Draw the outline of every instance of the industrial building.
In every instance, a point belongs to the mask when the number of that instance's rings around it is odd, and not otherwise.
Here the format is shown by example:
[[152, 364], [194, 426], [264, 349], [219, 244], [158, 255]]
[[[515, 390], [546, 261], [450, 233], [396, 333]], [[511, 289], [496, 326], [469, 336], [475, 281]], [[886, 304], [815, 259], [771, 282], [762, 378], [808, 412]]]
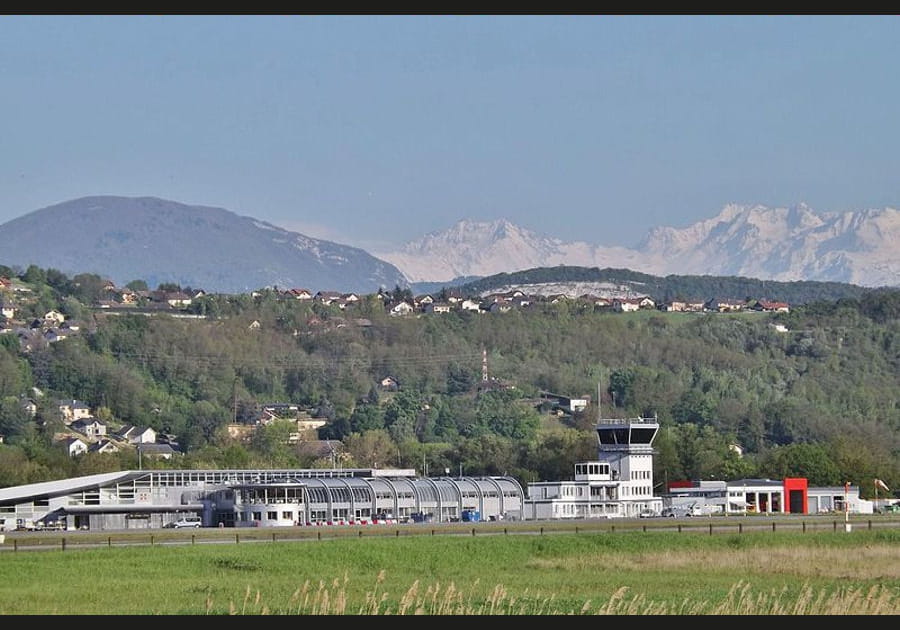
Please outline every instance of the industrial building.
[[772, 514], [812, 514], [842, 512], [869, 514], [873, 513], [873, 502], [860, 497], [860, 487], [855, 485], [827, 487], [809, 487], [806, 478], [787, 478], [782, 480], [760, 479], [741, 479], [729, 481], [698, 481], [670, 482], [664, 500], [667, 506], [677, 508], [696, 507], [703, 515]]

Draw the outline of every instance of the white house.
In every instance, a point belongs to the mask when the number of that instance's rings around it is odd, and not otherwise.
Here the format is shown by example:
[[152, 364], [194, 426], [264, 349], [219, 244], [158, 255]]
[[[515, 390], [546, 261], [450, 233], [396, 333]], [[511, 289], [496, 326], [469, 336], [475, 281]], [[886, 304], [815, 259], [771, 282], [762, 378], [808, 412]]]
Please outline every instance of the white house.
[[139, 429], [132, 425], [125, 425], [116, 434], [120, 439], [125, 440], [131, 443], [142, 444], [151, 444], [156, 442], [156, 431], [149, 427], [143, 429]]
[[54, 310], [50, 310], [43, 316], [43, 320], [46, 325], [59, 325], [65, 321], [65, 317], [61, 312]]
[[612, 303], [613, 309], [620, 312], [631, 312], [638, 311], [641, 307], [641, 299], [625, 298], [615, 298]]
[[65, 440], [65, 446], [70, 458], [87, 452], [88, 448], [87, 444], [79, 438], [70, 437]]
[[402, 316], [407, 315], [413, 312], [413, 308], [408, 302], [402, 301], [392, 307], [389, 312], [391, 316]]
[[107, 434], [107, 428], [104, 423], [92, 417], [88, 417], [77, 420], [71, 423], [70, 428], [79, 432], [89, 437], [95, 437], [102, 436]]

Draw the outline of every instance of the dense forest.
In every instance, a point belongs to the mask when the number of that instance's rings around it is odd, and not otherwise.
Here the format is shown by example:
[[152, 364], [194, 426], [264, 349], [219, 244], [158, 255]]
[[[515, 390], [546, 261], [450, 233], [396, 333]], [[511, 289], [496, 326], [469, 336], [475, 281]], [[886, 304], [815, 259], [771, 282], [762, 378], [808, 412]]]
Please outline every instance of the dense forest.
[[[183, 454], [171, 460], [143, 461], [144, 468], [331, 467], [335, 458], [311, 454], [286, 439], [294, 424], [277, 421], [257, 428], [248, 441], [228, 436], [227, 425], [248, 420], [260, 403], [296, 403], [327, 422], [317, 437], [339, 441], [342, 467], [401, 466], [440, 475], [447, 469], [470, 475], [512, 474], [522, 482], [572, 478], [574, 463], [593, 458], [598, 444], [592, 426], [598, 417], [656, 416], [662, 426], [655, 444], [655, 480], [807, 477], [812, 485], [859, 484], [863, 496], [871, 497], [875, 477], [896, 489], [900, 483], [900, 399], [900, 291], [852, 289], [854, 296], [795, 305], [789, 313], [618, 313], [575, 302], [535, 303], [503, 313], [454, 312], [393, 317], [386, 312], [384, 294], [366, 295], [347, 309], [287, 298], [272, 288], [241, 295], [213, 294], [195, 298], [188, 311], [197, 318], [108, 313], [96, 306], [104, 282], [92, 273], [75, 276], [30, 267], [24, 272], [0, 266], [0, 276], [15, 277], [31, 290], [15, 299], [18, 319], [28, 321], [54, 309], [80, 324], [79, 333], [39, 347], [24, 348], [14, 328], [0, 335], [0, 487], [138, 467], [134, 450], [69, 457], [57, 439], [66, 429], [57, 411], [59, 399], [79, 399], [112, 427], [130, 423], [175, 436]], [[592, 399], [586, 410], [567, 414], [548, 413], [541, 392]], [[388, 375], [400, 386], [394, 392], [379, 386]], [[38, 405], [34, 416], [23, 408], [28, 398]], [[489, 380], [482, 380], [485, 356]]]

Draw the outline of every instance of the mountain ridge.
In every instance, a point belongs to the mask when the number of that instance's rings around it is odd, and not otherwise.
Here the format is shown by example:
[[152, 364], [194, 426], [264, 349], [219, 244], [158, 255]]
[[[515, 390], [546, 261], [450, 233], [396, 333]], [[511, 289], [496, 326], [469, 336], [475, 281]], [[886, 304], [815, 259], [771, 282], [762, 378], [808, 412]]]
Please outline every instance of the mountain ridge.
[[771, 208], [763, 205], [726, 204], [716, 216], [679, 228], [661, 226], [650, 229], [635, 248], [601, 246], [580, 241], [570, 242], [537, 234], [503, 219], [481, 223], [465, 220], [441, 232], [433, 232], [394, 251], [375, 254], [381, 259], [393, 263], [413, 282], [451, 281], [458, 277], [485, 276], [546, 266], [621, 267], [659, 276], [672, 274], [738, 276], [789, 282], [797, 280], [850, 283], [868, 287], [900, 286], [900, 255], [893, 246], [900, 238], [900, 211], [890, 207], [834, 213], [818, 213], [803, 202], [792, 206]]
[[804, 203], [786, 207], [727, 204], [714, 216], [682, 228], [654, 226], [634, 248], [603, 246], [582, 241], [568, 242], [523, 228], [505, 218], [487, 222], [463, 219], [444, 231], [434, 231], [391, 252], [371, 254], [361, 249], [292, 232], [261, 220], [212, 206], [189, 205], [154, 197], [125, 197], [98, 195], [71, 200], [39, 209], [0, 225], [0, 264], [52, 268], [68, 273], [96, 273], [122, 284], [141, 278], [151, 286], [168, 282], [215, 292], [240, 293], [271, 286], [371, 293], [381, 288], [452, 285], [498, 274], [550, 267], [622, 268], [656, 276], [679, 275], [709, 275], [789, 282], [798, 280], [847, 283], [867, 287], [900, 287], [900, 255], [892, 245], [900, 240], [900, 211], [890, 207], [820, 214]]
[[184, 204], [155, 197], [125, 197], [100, 195], [79, 198], [39, 209], [0, 225], [0, 264], [27, 266], [32, 264], [69, 273], [95, 273], [121, 284], [140, 278], [152, 286], [169, 282], [215, 292], [242, 293], [268, 286], [303, 287], [351, 292], [374, 292], [382, 287], [407, 286], [406, 277], [395, 267], [361, 249], [305, 236], [222, 208]]

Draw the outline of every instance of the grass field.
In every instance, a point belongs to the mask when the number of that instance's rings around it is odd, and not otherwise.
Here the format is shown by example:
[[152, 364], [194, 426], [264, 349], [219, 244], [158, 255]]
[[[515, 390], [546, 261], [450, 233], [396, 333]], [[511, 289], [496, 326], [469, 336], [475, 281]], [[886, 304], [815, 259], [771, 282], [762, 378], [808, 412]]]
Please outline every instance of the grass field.
[[900, 529], [887, 531], [685, 534], [661, 531], [465, 537], [459, 536], [341, 539], [172, 546], [147, 546], [0, 553], [0, 615], [204, 615], [208, 614], [397, 615], [504, 615], [605, 614], [894, 615], [900, 613]]

